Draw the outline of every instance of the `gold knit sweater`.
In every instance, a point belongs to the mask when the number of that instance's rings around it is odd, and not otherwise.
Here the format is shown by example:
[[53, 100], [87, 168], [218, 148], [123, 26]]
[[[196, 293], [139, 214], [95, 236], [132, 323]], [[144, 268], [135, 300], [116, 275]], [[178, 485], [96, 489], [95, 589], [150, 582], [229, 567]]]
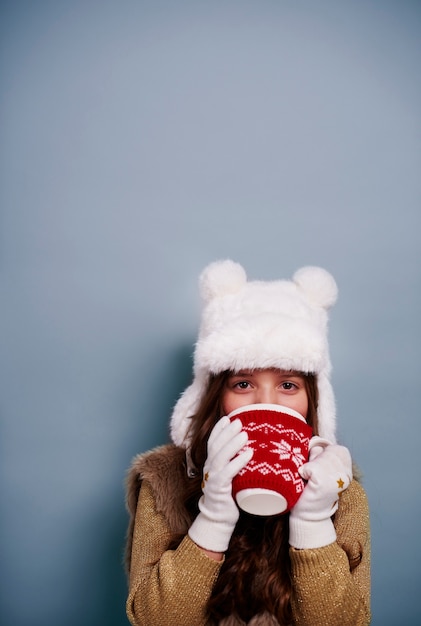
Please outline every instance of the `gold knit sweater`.
[[[184, 450], [169, 444], [135, 458], [128, 475], [127, 504], [130, 515], [126, 556], [129, 576], [129, 592], [127, 602], [127, 614], [132, 626], [206, 626], [205, 608], [222, 563], [211, 560], [187, 535], [189, 520], [180, 499], [184, 481], [188, 480], [185, 469]], [[293, 626], [367, 626], [370, 622], [370, 540], [368, 502], [362, 487], [355, 479], [341, 497], [339, 508], [334, 518], [337, 539], [335, 543], [322, 548], [301, 550], [290, 549], [293, 589], [292, 603]], [[275, 626], [279, 623], [269, 614], [256, 616], [249, 622], [249, 626]], [[171, 539], [180, 532], [185, 535], [177, 549], [168, 550]], [[220, 626], [245, 626], [243, 622], [234, 617], [223, 619]]]

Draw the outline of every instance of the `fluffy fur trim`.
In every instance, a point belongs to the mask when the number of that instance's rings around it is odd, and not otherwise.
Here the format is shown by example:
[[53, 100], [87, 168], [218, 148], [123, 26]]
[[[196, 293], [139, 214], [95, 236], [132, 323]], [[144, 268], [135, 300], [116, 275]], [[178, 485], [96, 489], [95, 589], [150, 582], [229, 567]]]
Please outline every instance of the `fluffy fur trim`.
[[200, 291], [204, 304], [200, 329], [194, 357], [194, 379], [176, 404], [171, 420], [171, 437], [177, 445], [188, 447], [188, 430], [191, 417], [197, 409], [206, 387], [209, 375], [228, 370], [275, 368], [313, 373], [318, 376], [319, 398], [319, 417], [320, 435], [335, 442], [335, 407], [333, 391], [329, 379], [331, 369], [327, 337], [328, 310], [337, 300], [337, 288], [334, 279], [326, 270], [318, 267], [303, 267], [294, 274], [293, 280], [261, 281], [248, 281], [243, 266], [230, 260], [211, 263], [202, 273], [199, 280]]
[[134, 524], [139, 493], [143, 480], [149, 481], [155, 494], [157, 512], [164, 514], [169, 524], [171, 531], [175, 534], [186, 533], [191, 521], [185, 509], [180, 502], [188, 481], [185, 460], [186, 455], [185, 450], [170, 444], [159, 447], [135, 457], [127, 474], [126, 485], [126, 505], [129, 515], [129, 522], [126, 540], [125, 563], [127, 574], [130, 569], [130, 565]]

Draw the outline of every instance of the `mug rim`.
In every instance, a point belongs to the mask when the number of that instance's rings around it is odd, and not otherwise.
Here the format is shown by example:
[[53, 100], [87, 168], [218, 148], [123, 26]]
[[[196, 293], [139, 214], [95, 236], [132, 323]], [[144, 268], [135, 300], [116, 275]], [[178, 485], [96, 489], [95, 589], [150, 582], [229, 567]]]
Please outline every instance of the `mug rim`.
[[297, 411], [291, 408], [284, 405], [267, 403], [256, 403], [252, 404], [246, 405], [236, 408], [228, 414], [228, 418], [231, 419], [246, 412], [258, 410], [263, 410], [284, 413], [297, 418], [306, 423], [304, 416]]

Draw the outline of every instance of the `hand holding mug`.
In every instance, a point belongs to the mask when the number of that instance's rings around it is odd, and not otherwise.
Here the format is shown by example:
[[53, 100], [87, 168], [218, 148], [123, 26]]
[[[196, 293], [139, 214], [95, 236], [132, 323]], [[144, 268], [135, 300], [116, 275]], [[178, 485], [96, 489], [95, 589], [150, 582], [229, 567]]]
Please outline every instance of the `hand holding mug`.
[[203, 472], [203, 494], [199, 501], [199, 513], [189, 530], [189, 535], [194, 542], [201, 547], [216, 552], [225, 552], [239, 516], [239, 512], [232, 495], [232, 479], [251, 459], [253, 452], [248, 449], [241, 451], [247, 443], [247, 434], [242, 430], [242, 426], [239, 420], [230, 421], [228, 417], [224, 416], [215, 424], [208, 441], [208, 453]]
[[322, 547], [336, 541], [336, 534], [331, 517], [336, 512], [341, 493], [348, 487], [352, 479], [352, 463], [351, 456], [347, 448], [333, 444], [318, 437], [313, 437], [310, 446], [310, 460], [299, 469], [300, 474], [307, 482], [304, 491], [290, 514], [290, 543], [293, 547], [301, 549]]

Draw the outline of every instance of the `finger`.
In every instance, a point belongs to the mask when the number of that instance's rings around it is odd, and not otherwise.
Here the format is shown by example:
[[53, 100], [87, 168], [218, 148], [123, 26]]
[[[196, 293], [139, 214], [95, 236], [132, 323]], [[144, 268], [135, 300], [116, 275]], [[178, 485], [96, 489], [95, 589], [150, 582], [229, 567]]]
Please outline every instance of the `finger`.
[[313, 436], [310, 441], [309, 448], [309, 460], [313, 460], [319, 456], [327, 447], [331, 445], [331, 442], [328, 440], [319, 436]]
[[242, 431], [242, 425], [239, 419], [231, 422], [228, 417], [228, 422], [223, 416], [218, 422], [214, 428], [208, 441], [208, 455], [213, 456], [231, 440]]
[[254, 453], [253, 449], [249, 448], [248, 449], [240, 453], [232, 459], [229, 463], [227, 467], [227, 475], [231, 480], [235, 476], [249, 463], [252, 458]]
[[317, 445], [312, 448], [311, 449], [309, 455], [309, 460], [312, 461], [314, 460], [324, 452], [324, 448], [321, 446]]
[[212, 445], [213, 442], [219, 435], [227, 426], [230, 422], [229, 418], [227, 416], [223, 416], [217, 421], [212, 430], [209, 437], [208, 442], [208, 447]]
[[304, 480], [308, 480], [311, 478], [312, 472], [312, 468], [310, 464], [311, 463], [306, 463], [304, 464], [298, 468], [298, 472], [300, 475]]
[[214, 455], [211, 462], [214, 469], [218, 471], [227, 466], [231, 459], [237, 455], [248, 442], [248, 437], [246, 431], [241, 431], [224, 444]]

